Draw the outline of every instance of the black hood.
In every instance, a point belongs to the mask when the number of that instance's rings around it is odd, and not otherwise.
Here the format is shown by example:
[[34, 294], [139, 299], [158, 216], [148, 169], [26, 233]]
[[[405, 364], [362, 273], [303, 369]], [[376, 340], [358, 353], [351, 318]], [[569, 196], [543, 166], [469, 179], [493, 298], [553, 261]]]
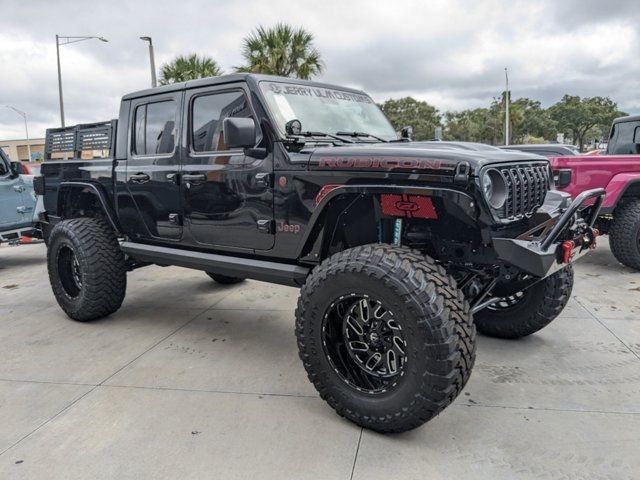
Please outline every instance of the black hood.
[[443, 148], [434, 148], [431, 142], [395, 142], [393, 143], [363, 143], [329, 147], [305, 148], [302, 153], [309, 153], [309, 169], [345, 170], [421, 171], [440, 174], [453, 173], [459, 163], [465, 162], [470, 166], [472, 175], [487, 164], [494, 164], [520, 162], [525, 163], [540, 162], [549, 163], [546, 158], [534, 154], [496, 149], [471, 151], [466, 149]]

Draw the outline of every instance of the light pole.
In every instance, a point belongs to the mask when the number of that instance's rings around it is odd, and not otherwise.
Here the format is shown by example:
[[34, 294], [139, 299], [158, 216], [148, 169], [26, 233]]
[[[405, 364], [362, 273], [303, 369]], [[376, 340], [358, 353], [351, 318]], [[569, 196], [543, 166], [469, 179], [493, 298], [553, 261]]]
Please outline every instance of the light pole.
[[31, 152], [29, 134], [28, 128], [27, 117], [26, 113], [10, 105], [4, 105], [4, 107], [12, 110], [18, 114], [23, 117], [25, 129], [27, 145], [29, 161], [30, 162], [32, 157]]
[[149, 46], [150, 65], [151, 71], [151, 80], [152, 86], [154, 89], [157, 85], [156, 73], [155, 64], [154, 50], [152, 40], [152, 38], [148, 36], [141, 36], [140, 39], [144, 41], [148, 42]]
[[508, 70], [505, 66], [505, 78], [506, 82], [505, 101], [506, 108], [505, 109], [505, 146], [509, 146], [509, 118], [510, 120], [509, 111], [509, 101], [510, 103], [509, 87]]
[[58, 75], [59, 98], [60, 108], [61, 126], [65, 128], [65, 122], [63, 97], [60, 57], [60, 46], [92, 39], [96, 39], [104, 42], [108, 42], [108, 40], [102, 37], [94, 36], [62, 36], [56, 34], [57, 71]]

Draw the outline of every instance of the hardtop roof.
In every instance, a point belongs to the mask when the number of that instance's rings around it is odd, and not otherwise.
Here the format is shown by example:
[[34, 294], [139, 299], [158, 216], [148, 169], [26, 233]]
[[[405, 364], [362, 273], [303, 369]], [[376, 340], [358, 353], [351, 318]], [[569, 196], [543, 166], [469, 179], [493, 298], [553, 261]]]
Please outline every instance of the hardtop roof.
[[615, 124], [617, 123], [635, 121], [640, 121], [640, 115], [632, 115], [634, 116], [629, 116], [621, 117], [614, 119], [613, 123]]
[[200, 79], [166, 85], [154, 88], [146, 89], [130, 93], [123, 96], [122, 100], [128, 100], [148, 96], [196, 88], [219, 85], [223, 85], [227, 83], [242, 82], [253, 82], [268, 81], [292, 83], [307, 86], [335, 89], [347, 91], [354, 93], [367, 95], [364, 91], [352, 88], [312, 81], [293, 78], [261, 74], [241, 73], [230, 74], [213, 77], [208, 77]]

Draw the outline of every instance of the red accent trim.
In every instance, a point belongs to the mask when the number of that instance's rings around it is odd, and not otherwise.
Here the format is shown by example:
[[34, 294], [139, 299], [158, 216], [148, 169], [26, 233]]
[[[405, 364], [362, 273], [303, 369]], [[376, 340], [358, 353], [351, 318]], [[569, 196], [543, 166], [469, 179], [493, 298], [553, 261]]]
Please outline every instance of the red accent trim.
[[573, 250], [575, 247], [575, 242], [570, 240], [569, 240], [562, 242], [561, 246], [562, 250], [562, 259], [563, 263], [568, 264], [570, 261], [573, 254]]
[[315, 202], [316, 206], [320, 204], [323, 199], [332, 191], [336, 189], [345, 186], [341, 184], [328, 184], [323, 186], [317, 194], [315, 198]]
[[411, 195], [381, 194], [381, 206], [383, 214], [388, 216], [408, 218], [438, 219], [438, 216], [432, 201], [430, 197], [415, 195]]

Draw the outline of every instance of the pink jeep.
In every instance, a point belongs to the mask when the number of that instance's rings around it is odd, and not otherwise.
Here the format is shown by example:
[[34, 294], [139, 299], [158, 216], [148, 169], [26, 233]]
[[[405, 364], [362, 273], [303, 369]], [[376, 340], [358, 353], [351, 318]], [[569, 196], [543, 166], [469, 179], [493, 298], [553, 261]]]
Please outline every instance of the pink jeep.
[[571, 156], [550, 158], [557, 189], [568, 192], [574, 197], [586, 190], [599, 187], [606, 189], [606, 196], [596, 225], [601, 232], [609, 234], [612, 253], [621, 263], [635, 269], [640, 270], [640, 116], [620, 117], [613, 122], [606, 153], [596, 156]]

